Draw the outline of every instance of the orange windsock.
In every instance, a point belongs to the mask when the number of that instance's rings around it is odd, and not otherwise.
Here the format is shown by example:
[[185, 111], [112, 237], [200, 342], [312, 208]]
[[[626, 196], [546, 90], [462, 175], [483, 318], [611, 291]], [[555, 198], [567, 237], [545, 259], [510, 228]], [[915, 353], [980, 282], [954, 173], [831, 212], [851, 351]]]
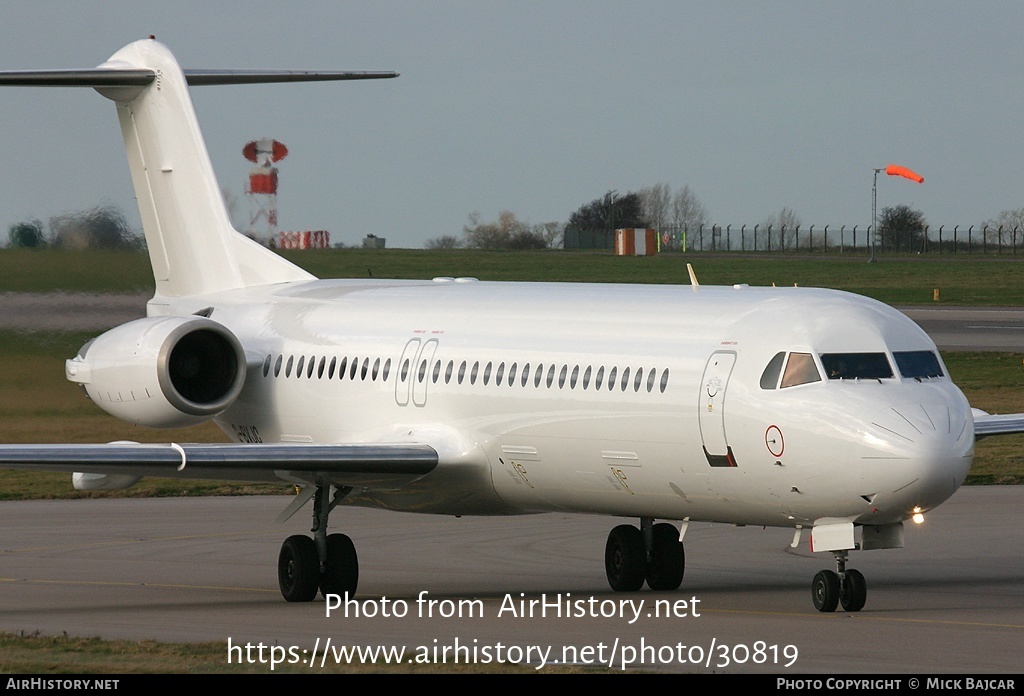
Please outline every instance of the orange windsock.
[[890, 164], [885, 168], [886, 174], [893, 176], [900, 176], [909, 179], [918, 183], [923, 183], [924, 179], [922, 176], [905, 167], [893, 164]]

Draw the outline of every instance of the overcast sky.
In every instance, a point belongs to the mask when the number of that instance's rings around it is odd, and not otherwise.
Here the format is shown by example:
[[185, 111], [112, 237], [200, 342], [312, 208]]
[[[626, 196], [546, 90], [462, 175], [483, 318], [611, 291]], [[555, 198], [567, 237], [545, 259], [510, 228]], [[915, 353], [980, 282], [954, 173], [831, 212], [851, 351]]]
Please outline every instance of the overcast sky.
[[[328, 229], [334, 240], [354, 244], [369, 232], [388, 238], [388, 246], [419, 247], [429, 238], [459, 233], [474, 210], [486, 221], [507, 209], [529, 222], [565, 221], [575, 209], [613, 189], [623, 193], [652, 185], [691, 186], [717, 224], [754, 225], [787, 206], [815, 227], [870, 224], [872, 169], [896, 162], [924, 175], [923, 185], [882, 175], [878, 207], [905, 203], [921, 210], [932, 227], [979, 224], [1010, 208], [1024, 208], [1024, 85], [1024, 2], [812, 2], [474, 1], [90, 2], [4, 1], [0, 69], [93, 67], [125, 44], [153, 33], [174, 52], [183, 67], [397, 70], [396, 81], [194, 88], [193, 98], [220, 183], [237, 197], [242, 218], [248, 210], [244, 187], [249, 164], [240, 153], [246, 141], [268, 135], [285, 143], [291, 152], [280, 166], [279, 213], [281, 229]], [[0, 91], [0, 124], [5, 135], [0, 174], [0, 238], [13, 222], [114, 203], [139, 224], [113, 105], [92, 91], [3, 87]]]

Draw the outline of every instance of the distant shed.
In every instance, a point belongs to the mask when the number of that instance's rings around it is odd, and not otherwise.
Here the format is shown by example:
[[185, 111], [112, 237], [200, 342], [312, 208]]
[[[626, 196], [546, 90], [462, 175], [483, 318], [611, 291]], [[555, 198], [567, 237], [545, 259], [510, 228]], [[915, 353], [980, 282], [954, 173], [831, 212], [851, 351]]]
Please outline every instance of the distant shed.
[[615, 229], [615, 245], [614, 250], [616, 255], [652, 255], [658, 253], [659, 249], [657, 233], [654, 229], [633, 228]]

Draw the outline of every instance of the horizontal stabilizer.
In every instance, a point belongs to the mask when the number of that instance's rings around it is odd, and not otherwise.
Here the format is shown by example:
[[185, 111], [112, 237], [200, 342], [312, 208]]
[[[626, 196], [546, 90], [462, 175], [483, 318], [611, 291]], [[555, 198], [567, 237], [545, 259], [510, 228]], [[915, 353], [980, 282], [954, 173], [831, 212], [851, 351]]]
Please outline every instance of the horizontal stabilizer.
[[15, 86], [93, 87], [130, 86], [144, 86], [149, 84], [156, 78], [156, 72], [148, 69], [125, 69], [93, 68], [89, 69], [15, 71], [0, 71], [0, 85]]
[[398, 77], [399, 73], [391, 71], [316, 71], [282, 70], [259, 71], [255, 70], [208, 70], [186, 69], [184, 72], [187, 83], [191, 86], [298, 82], [309, 82], [351, 80], [385, 79]]
[[[153, 82], [157, 74], [154, 69], [122, 68], [112, 66], [87, 69], [40, 70], [24, 71], [0, 71], [0, 85], [15, 86], [85, 87], [144, 86]], [[183, 70], [187, 84], [194, 86], [354, 80], [383, 79], [398, 77], [398, 73], [391, 71], [330, 71], [268, 70]]]

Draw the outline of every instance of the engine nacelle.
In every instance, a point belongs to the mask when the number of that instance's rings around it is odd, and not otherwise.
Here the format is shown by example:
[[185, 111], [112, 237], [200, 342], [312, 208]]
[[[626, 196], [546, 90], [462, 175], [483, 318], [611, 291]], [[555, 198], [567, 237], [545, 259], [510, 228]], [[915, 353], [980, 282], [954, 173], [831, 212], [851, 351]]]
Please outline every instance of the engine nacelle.
[[238, 397], [246, 377], [245, 354], [239, 341], [225, 326], [205, 317], [190, 316], [186, 317], [152, 317], [135, 320], [112, 329], [85, 344], [76, 357], [65, 362], [67, 379], [81, 385], [92, 400], [109, 413], [125, 421], [157, 428], [187, 426], [207, 420], [226, 410]]

